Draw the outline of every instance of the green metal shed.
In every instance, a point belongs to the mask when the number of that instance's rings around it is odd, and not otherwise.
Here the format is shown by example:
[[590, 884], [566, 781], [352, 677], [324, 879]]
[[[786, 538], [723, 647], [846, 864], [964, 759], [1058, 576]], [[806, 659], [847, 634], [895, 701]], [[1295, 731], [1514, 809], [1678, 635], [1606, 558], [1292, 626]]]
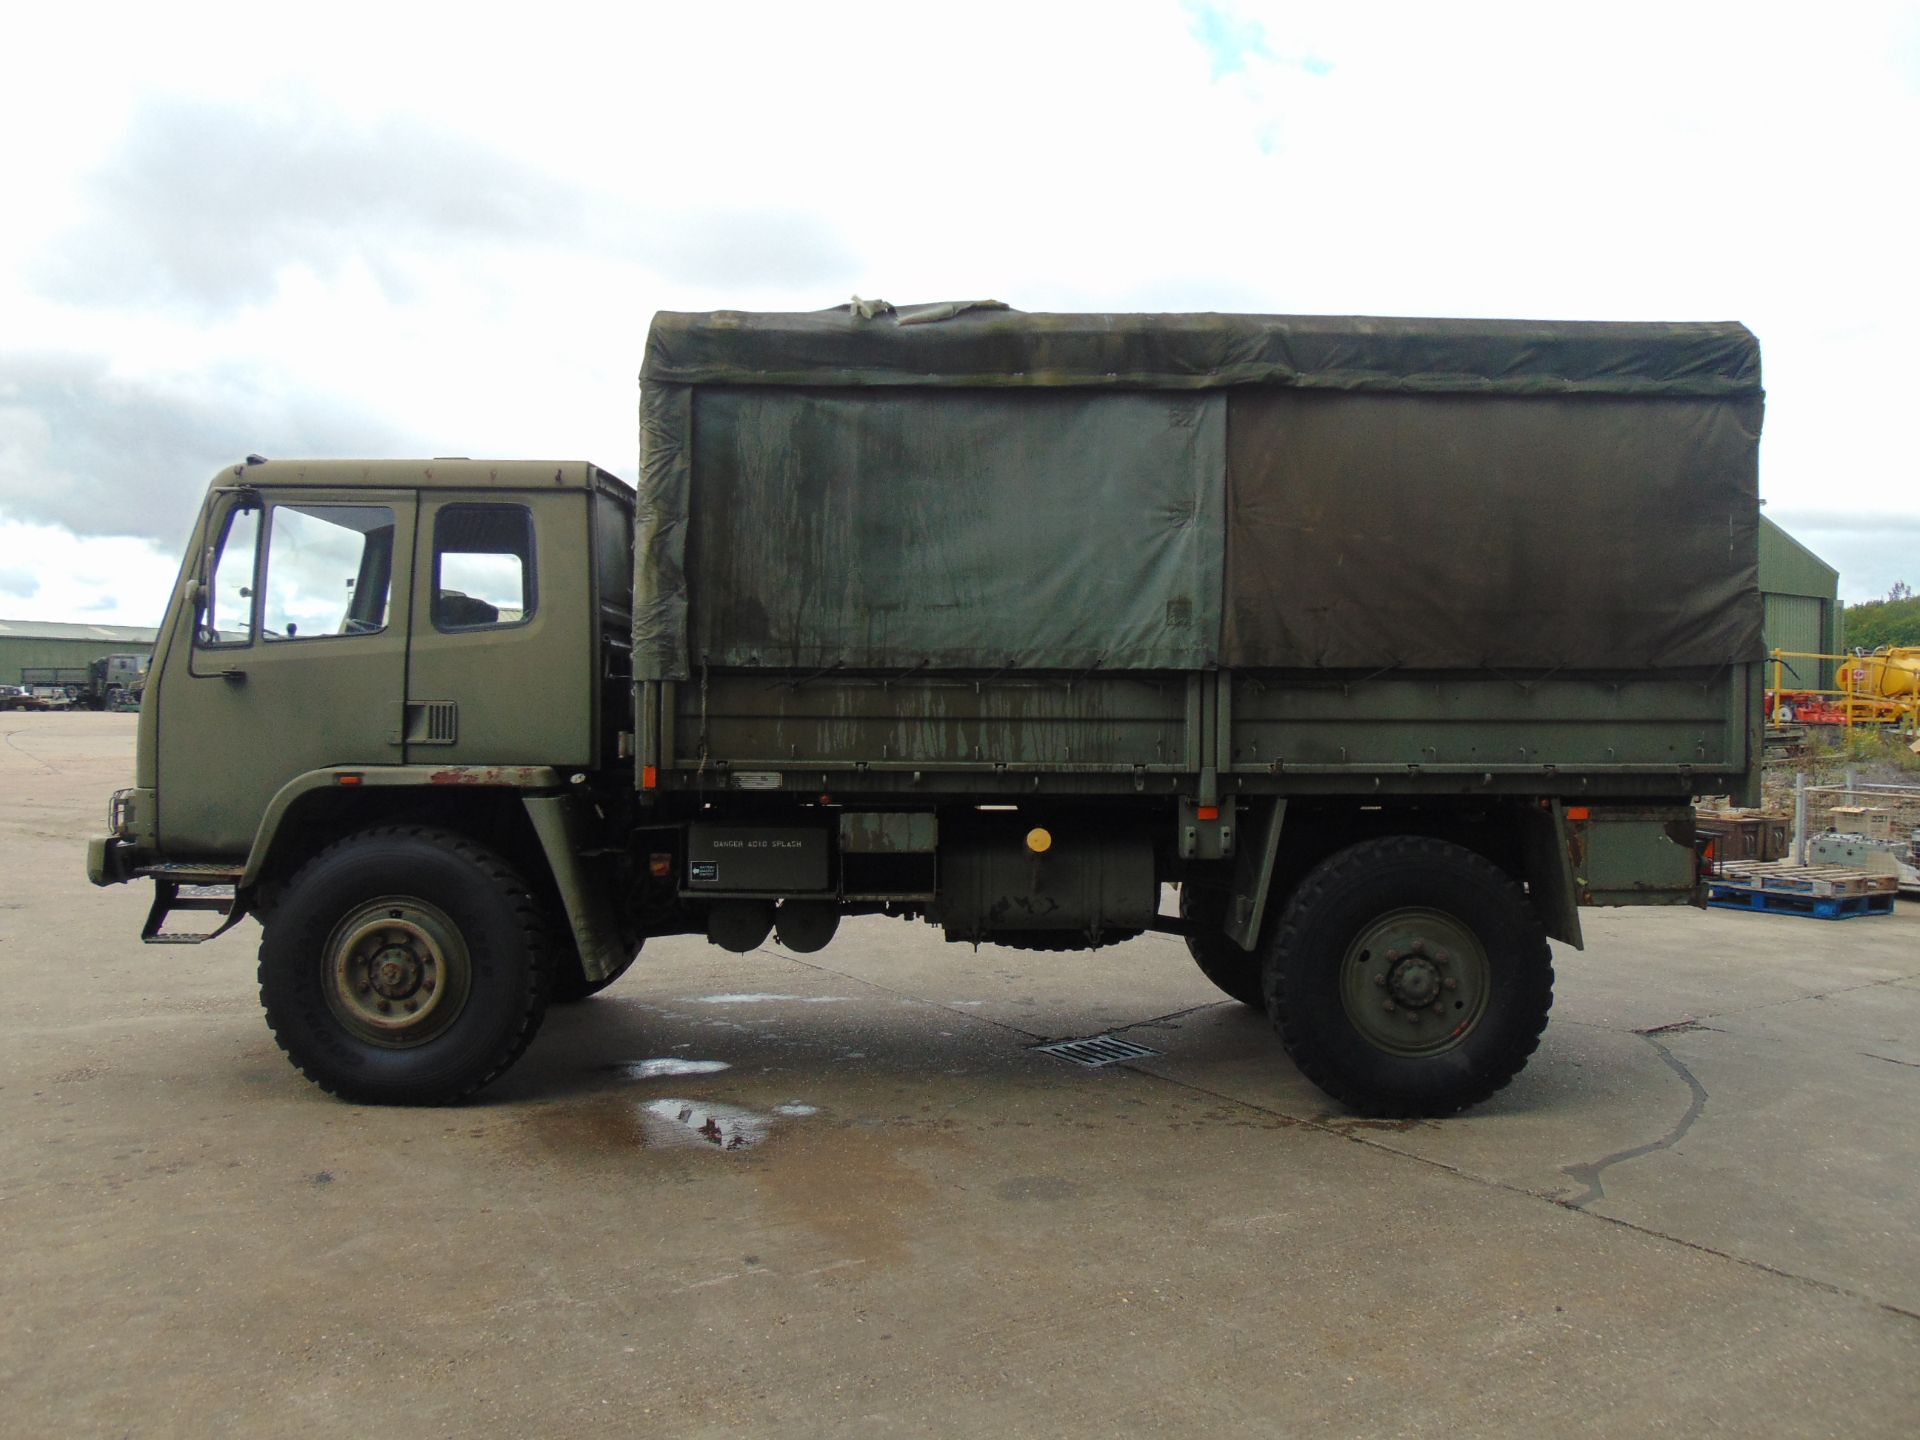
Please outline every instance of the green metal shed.
[[[1768, 652], [1777, 649], [1795, 652], [1837, 653], [1842, 643], [1842, 613], [1838, 598], [1838, 572], [1777, 525], [1762, 515], [1759, 536], [1759, 583], [1764, 599], [1763, 635]], [[1787, 687], [1833, 688], [1835, 667], [1829, 662], [1816, 667], [1805, 661], [1791, 663], [1785, 677]]]

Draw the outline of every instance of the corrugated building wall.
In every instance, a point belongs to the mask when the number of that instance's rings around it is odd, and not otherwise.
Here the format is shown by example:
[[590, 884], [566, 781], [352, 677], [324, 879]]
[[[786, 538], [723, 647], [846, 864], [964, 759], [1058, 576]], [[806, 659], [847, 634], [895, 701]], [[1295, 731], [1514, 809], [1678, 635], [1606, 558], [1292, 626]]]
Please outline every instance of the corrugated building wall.
[[0, 684], [20, 684], [25, 669], [44, 668], [84, 669], [91, 661], [113, 654], [150, 654], [157, 632], [151, 628], [75, 623], [0, 620]]
[[[1763, 640], [1769, 652], [1776, 650], [1835, 654], [1842, 644], [1842, 611], [1838, 599], [1838, 572], [1768, 518], [1762, 516], [1759, 537], [1759, 580], [1764, 602]], [[1785, 679], [1786, 687], [1833, 688], [1834, 665], [1790, 660]]]

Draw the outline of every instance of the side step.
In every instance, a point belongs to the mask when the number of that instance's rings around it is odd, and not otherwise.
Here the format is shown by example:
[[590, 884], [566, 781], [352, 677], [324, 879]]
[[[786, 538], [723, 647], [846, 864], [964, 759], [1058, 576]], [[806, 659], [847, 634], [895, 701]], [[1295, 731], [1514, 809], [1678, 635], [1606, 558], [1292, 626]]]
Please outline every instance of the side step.
[[[146, 944], [199, 944], [225, 934], [246, 918], [247, 910], [237, 899], [237, 884], [243, 872], [242, 866], [178, 864], [166, 864], [139, 868], [134, 874], [154, 879], [155, 895], [140, 936]], [[183, 911], [211, 912], [222, 917], [216, 928], [202, 932], [162, 932], [170, 914]]]

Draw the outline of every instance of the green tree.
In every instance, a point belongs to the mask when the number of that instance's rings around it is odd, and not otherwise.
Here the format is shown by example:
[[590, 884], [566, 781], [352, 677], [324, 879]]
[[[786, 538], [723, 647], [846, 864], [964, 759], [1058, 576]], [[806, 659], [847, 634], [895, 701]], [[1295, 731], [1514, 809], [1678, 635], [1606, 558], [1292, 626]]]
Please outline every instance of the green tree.
[[1897, 582], [1886, 599], [1849, 606], [1844, 613], [1844, 644], [1846, 648], [1876, 649], [1882, 646], [1920, 646], [1920, 601], [1906, 582]]

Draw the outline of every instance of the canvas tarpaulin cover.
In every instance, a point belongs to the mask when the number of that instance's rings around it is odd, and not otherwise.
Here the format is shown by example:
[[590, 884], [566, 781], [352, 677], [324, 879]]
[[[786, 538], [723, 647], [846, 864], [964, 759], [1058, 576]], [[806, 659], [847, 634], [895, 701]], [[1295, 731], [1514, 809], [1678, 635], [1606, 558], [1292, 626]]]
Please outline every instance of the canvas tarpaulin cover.
[[1759, 654], [1757, 446], [1761, 398], [1757, 344], [1738, 324], [1594, 324], [1224, 316], [1025, 315], [988, 302], [869, 313], [658, 315], [642, 373], [642, 472], [636, 549], [635, 672], [643, 679], [685, 678], [697, 666], [911, 670], [1274, 668], [1603, 669], [1719, 666]]

